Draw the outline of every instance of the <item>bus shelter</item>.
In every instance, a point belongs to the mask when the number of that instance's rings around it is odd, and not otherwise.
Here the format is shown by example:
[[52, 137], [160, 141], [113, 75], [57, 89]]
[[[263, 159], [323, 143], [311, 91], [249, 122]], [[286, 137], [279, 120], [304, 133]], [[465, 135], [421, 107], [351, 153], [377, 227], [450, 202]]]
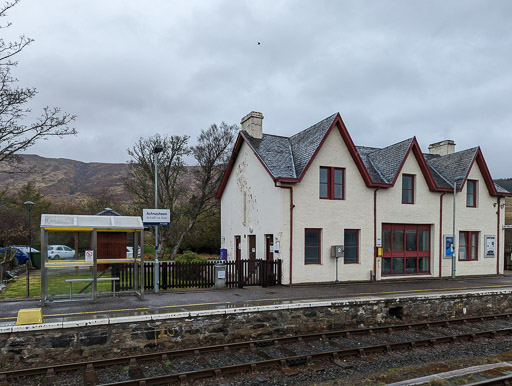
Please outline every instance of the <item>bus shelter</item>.
[[41, 219], [41, 295], [42, 305], [55, 301], [96, 300], [99, 294], [110, 294], [114, 296], [120, 292], [132, 292], [142, 300], [144, 296], [144, 276], [143, 272], [144, 260], [143, 248], [144, 228], [141, 216], [107, 216], [42, 214]]

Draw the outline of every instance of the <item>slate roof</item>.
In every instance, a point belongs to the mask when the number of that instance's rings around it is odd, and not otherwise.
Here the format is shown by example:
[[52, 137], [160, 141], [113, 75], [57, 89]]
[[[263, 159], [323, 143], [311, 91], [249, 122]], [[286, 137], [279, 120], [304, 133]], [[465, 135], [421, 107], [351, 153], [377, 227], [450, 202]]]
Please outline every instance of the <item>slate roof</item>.
[[[242, 132], [243, 137], [250, 145], [266, 167], [274, 179], [300, 179], [306, 168], [339, 115], [333, 114], [314, 125], [290, 137], [263, 134], [263, 139], [252, 138], [246, 131]], [[410, 138], [383, 148], [355, 146], [355, 160], [363, 165], [370, 179], [370, 184], [381, 186], [392, 185], [395, 181], [406, 157], [415, 145], [417, 149], [416, 155], [421, 154], [415, 138]], [[457, 188], [460, 189], [476, 157], [481, 157], [480, 149], [476, 147], [443, 156], [431, 154], [422, 154], [423, 159], [418, 161], [426, 174], [433, 183], [432, 189], [438, 189], [445, 190], [453, 188], [453, 181], [458, 177], [464, 177], [464, 179], [457, 182]], [[495, 184], [495, 191], [499, 194], [510, 194], [502, 187]]]
[[458, 177], [461, 177], [465, 178], [457, 182], [457, 189], [460, 189], [463, 182], [468, 173], [476, 154], [479, 148], [477, 147], [442, 156], [432, 157], [427, 163], [432, 171], [433, 169], [444, 178], [441, 180], [435, 182], [438, 187], [444, 187], [449, 188], [453, 187], [454, 180]]
[[337, 115], [336, 113], [329, 117], [289, 138], [267, 134], [263, 134], [263, 139], [252, 138], [248, 133], [244, 131], [244, 137], [251, 145], [270, 172], [276, 178], [280, 177], [285, 178], [298, 178], [304, 170], [334, 121]]

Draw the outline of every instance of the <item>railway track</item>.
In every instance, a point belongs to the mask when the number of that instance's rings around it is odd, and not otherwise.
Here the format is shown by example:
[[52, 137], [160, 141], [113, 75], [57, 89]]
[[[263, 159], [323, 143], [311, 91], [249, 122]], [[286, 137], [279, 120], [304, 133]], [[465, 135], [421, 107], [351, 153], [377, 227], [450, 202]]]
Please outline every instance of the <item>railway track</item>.
[[280, 368], [285, 375], [293, 375], [305, 368], [318, 372], [324, 368], [326, 360], [342, 368], [346, 367], [345, 359], [351, 357], [364, 357], [376, 354], [408, 351], [416, 348], [431, 347], [440, 344], [474, 341], [480, 338], [495, 338], [503, 336], [512, 336], [512, 314], [501, 314], [491, 316], [467, 318], [338, 331], [228, 344], [137, 355], [126, 357], [9, 371], [0, 373], [0, 385], [62, 384], [115, 385], [151, 385], [171, 383], [184, 384], [192, 380], [208, 378], [219, 379], [234, 373], [256, 373], [263, 369]]

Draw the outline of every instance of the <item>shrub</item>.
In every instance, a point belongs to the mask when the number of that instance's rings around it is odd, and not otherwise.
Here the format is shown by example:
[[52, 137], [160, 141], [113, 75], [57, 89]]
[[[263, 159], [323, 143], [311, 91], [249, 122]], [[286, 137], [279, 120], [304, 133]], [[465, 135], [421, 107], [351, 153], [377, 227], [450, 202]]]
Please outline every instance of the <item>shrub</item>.
[[208, 260], [207, 258], [199, 256], [197, 253], [190, 251], [185, 251], [183, 254], [175, 259], [175, 262], [182, 263], [198, 263], [207, 262]]

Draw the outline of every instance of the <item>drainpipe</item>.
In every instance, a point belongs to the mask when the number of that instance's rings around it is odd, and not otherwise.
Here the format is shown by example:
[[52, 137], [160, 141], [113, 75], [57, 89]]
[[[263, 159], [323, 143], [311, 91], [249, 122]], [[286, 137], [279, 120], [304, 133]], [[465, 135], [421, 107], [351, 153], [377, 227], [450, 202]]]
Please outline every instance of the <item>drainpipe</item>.
[[283, 189], [289, 189], [290, 195], [290, 235], [289, 258], [289, 285], [293, 284], [292, 283], [292, 277], [293, 255], [293, 210], [295, 206], [294, 204], [293, 197], [293, 187], [291, 186], [286, 186], [278, 185], [276, 180], [275, 185], [275, 186], [280, 188]]
[[497, 206], [497, 248], [496, 252], [497, 270], [497, 274], [501, 273], [500, 272], [499, 260], [500, 252], [500, 205], [501, 197], [498, 197]]
[[443, 192], [440, 197], [440, 225], [439, 238], [440, 242], [439, 249], [439, 275], [440, 279], [442, 276], [442, 272], [443, 252], [444, 248], [443, 241], [443, 235], [442, 231], [443, 225], [443, 197], [446, 193], [447, 192]]
[[374, 274], [375, 282], [377, 279], [377, 192], [380, 188], [378, 186], [374, 191]]

